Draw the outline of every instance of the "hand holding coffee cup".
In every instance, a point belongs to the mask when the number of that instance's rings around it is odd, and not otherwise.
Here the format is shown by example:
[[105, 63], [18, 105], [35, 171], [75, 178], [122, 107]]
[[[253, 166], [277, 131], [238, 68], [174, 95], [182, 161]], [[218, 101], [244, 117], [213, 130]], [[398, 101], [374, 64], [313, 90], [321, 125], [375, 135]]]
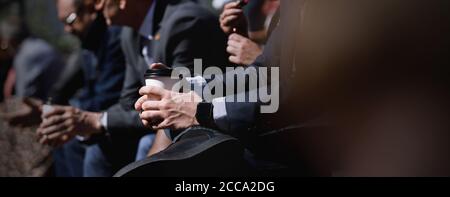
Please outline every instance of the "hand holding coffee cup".
[[[155, 87], [169, 91], [172, 91], [173, 87], [178, 83], [180, 82], [180, 78], [172, 78], [172, 74], [173, 70], [162, 64], [157, 63], [150, 66], [150, 69], [146, 71], [145, 76], [145, 82], [147, 87]], [[143, 95], [144, 99], [148, 101], [157, 101], [161, 100], [160, 96], [156, 95], [150, 95], [152, 94], [148, 95]], [[144, 125], [148, 126], [152, 124], [156, 124], [160, 122], [162, 120], [152, 120], [152, 122], [148, 122], [145, 120], [143, 120]], [[140, 109], [141, 113], [141, 114], [145, 111], [142, 109]]]
[[42, 106], [42, 115], [43, 117], [54, 110], [54, 107], [52, 105], [52, 100], [50, 97], [47, 102]]
[[[175, 78], [175, 79], [171, 78], [173, 70], [161, 64], [153, 64], [150, 69], [146, 71], [145, 78], [145, 82], [146, 86], [151, 87], [151, 86], [171, 91], [174, 85], [181, 80]], [[166, 130], [161, 129], [156, 131], [156, 137], [154, 141], [153, 145], [148, 154], [149, 157], [167, 148], [171, 144], [170, 135], [170, 130], [166, 129]], [[161, 100], [160, 96], [154, 95], [144, 95], [146, 100], [155, 101]], [[143, 124], [147, 126], [155, 124], [160, 124], [158, 123], [164, 120], [150, 120], [153, 122], [148, 122], [148, 120], [142, 119]], [[142, 108], [137, 106], [136, 109], [141, 108], [141, 116], [144, 111]]]

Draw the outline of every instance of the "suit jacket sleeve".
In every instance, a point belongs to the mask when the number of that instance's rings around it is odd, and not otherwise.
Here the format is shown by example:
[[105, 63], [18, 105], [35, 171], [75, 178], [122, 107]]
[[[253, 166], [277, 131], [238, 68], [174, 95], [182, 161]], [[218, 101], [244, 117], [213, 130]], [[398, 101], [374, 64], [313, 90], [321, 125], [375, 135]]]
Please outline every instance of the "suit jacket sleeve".
[[[225, 102], [226, 112], [226, 116], [218, 120], [215, 120], [221, 131], [237, 137], [241, 137], [247, 135], [252, 132], [256, 129], [257, 122], [264, 115], [260, 113], [259, 114], [261, 105], [266, 104], [259, 101], [257, 102], [234, 102], [228, 97]], [[280, 28], [276, 28], [273, 32], [272, 36], [269, 39], [262, 55], [256, 59], [256, 61], [251, 65], [256, 68], [261, 67], [267, 67], [270, 69], [269, 65], [272, 66], [276, 66], [280, 65], [281, 45]], [[248, 99], [248, 93], [254, 91], [258, 91], [259, 89], [255, 90], [251, 90], [234, 95], [244, 94]], [[269, 87], [267, 87], [267, 91], [271, 91]], [[268, 114], [269, 117], [274, 114]], [[266, 88], [264, 87], [257, 87], [260, 88]]]
[[123, 86], [125, 65], [125, 58], [121, 46], [121, 41], [120, 37], [121, 29], [117, 27], [108, 29], [108, 36], [106, 48], [102, 50], [103, 58], [98, 66], [96, 77], [96, 83], [94, 87], [95, 96], [91, 99], [86, 102], [81, 102], [81, 109], [89, 109], [95, 111], [100, 111], [106, 109], [111, 106], [115, 104], [120, 96], [120, 92]]
[[220, 29], [217, 18], [205, 10], [193, 5], [187, 4], [177, 9], [177, 13], [172, 14], [171, 16], [164, 20], [164, 27], [159, 31], [160, 40], [155, 43], [154, 48], [156, 52], [155, 55], [155, 61], [164, 63], [172, 68], [181, 67], [194, 68], [194, 59], [199, 59], [200, 57], [203, 61], [203, 68], [210, 66], [226, 66], [227, 62], [226, 45], [226, 36]]
[[122, 31], [122, 49], [124, 53], [127, 64], [125, 74], [125, 78], [123, 88], [121, 92], [120, 102], [107, 110], [108, 115], [107, 118], [107, 131], [112, 137], [117, 136], [123, 136], [130, 135], [130, 131], [134, 134], [141, 134], [148, 131], [142, 123], [138, 113], [134, 108], [134, 103], [139, 97], [138, 91], [143, 85], [141, 73], [138, 71], [140, 66], [140, 57], [137, 45], [139, 42], [139, 36], [132, 30], [127, 28]]

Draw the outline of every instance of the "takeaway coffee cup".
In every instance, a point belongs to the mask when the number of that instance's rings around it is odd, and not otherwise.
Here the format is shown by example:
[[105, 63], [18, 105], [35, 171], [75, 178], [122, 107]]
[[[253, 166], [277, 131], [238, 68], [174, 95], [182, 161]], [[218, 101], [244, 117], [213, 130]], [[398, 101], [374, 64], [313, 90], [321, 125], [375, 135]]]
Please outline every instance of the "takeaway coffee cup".
[[[161, 88], [163, 88], [170, 91], [175, 90], [172, 88], [182, 80], [179, 78], [171, 78], [173, 69], [150, 69], [148, 70], [147, 70], [144, 77], [145, 77], [145, 82], [146, 86], [155, 86]], [[164, 132], [169, 139], [173, 138], [172, 137], [171, 130], [167, 129], [158, 131], [156, 132]], [[151, 98], [151, 97], [148, 99], [152, 100], [156, 100], [159, 98]]]
[[53, 99], [49, 98], [46, 103], [46, 105], [45, 103], [42, 107], [42, 115], [45, 115], [53, 111], [52, 100]]
[[171, 78], [173, 69], [150, 69], [146, 71], [145, 76], [145, 80], [146, 86], [154, 86], [166, 89], [167, 90], [173, 90], [173, 88], [177, 83], [181, 81], [181, 79], [179, 78]]

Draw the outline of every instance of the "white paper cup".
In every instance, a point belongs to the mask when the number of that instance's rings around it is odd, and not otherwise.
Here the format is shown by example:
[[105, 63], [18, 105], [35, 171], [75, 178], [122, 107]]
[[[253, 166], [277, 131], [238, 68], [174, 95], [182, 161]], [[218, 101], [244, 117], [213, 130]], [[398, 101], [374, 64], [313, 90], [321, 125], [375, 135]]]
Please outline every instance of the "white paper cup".
[[42, 111], [44, 116], [49, 113], [53, 111], [54, 109], [54, 107], [52, 105], [44, 104], [42, 110], [44, 111]]

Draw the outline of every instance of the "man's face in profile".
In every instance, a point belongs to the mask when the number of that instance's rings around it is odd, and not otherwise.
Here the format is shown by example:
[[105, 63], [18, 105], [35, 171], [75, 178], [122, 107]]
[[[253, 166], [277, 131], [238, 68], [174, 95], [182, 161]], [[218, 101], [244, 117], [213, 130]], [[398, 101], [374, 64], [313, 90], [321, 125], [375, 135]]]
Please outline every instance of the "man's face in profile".
[[121, 15], [121, 7], [120, 9], [121, 0], [105, 0], [105, 2], [103, 12], [104, 16], [106, 19], [108, 25], [119, 24], [120, 24], [121, 21], [123, 17]]
[[74, 2], [74, 0], [56, 0], [57, 4], [58, 16], [59, 20], [64, 24], [64, 30], [69, 33], [76, 35], [78, 37], [82, 38], [92, 22], [96, 19], [93, 14], [88, 12], [93, 9], [88, 9], [89, 3], [94, 3], [91, 1], [84, 1], [84, 4], [77, 7]]

